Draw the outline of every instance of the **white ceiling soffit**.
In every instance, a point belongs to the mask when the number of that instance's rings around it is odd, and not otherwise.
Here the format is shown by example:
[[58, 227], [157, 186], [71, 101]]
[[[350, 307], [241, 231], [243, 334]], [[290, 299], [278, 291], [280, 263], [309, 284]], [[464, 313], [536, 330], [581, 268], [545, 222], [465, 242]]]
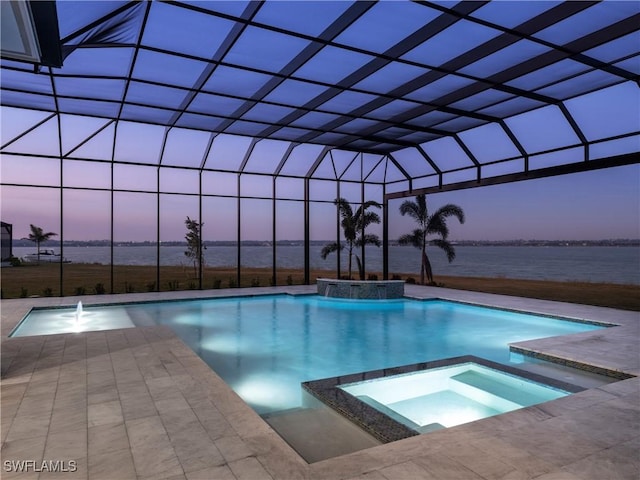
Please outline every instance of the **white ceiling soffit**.
[[30, 7], [26, 1], [0, 1], [1, 11], [1, 49], [2, 57], [37, 64], [41, 63], [41, 54], [34, 23]]

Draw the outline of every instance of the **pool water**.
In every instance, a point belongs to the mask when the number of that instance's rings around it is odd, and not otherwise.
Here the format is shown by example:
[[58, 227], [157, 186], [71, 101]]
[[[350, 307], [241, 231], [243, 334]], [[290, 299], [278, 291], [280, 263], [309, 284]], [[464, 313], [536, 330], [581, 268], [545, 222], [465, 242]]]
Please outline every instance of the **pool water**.
[[571, 394], [569, 392], [474, 363], [464, 364], [387, 377], [344, 385], [338, 387], [393, 419], [419, 433], [425, 433], [442, 428], [447, 428], [559, 398]]
[[[113, 318], [118, 323], [111, 328], [126, 326], [167, 325], [243, 398], [258, 413], [265, 414], [303, 407], [301, 383], [310, 380], [470, 354], [504, 364], [510, 363], [509, 343], [594, 330], [603, 327], [588, 324], [438, 300], [421, 301], [408, 299], [381, 301], [356, 301], [329, 299], [313, 295], [293, 296], [283, 294], [263, 296], [132, 304], [98, 307], [84, 307], [82, 319], [84, 329], [91, 329], [92, 319]], [[33, 311], [14, 332], [13, 336], [47, 334], [47, 313], [52, 321], [58, 315], [72, 323], [68, 331], [73, 331], [73, 310], [54, 309]]]

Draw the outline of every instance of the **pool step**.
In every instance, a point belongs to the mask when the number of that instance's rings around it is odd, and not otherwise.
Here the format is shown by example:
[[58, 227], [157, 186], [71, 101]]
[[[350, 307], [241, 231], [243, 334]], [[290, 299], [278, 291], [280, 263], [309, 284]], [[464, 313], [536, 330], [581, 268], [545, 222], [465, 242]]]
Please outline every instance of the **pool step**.
[[379, 441], [356, 425], [328, 407], [321, 405], [316, 408], [295, 408], [281, 412], [263, 415], [264, 420], [278, 432], [307, 462], [311, 463], [379, 445]]
[[[548, 390], [545, 395], [537, 385], [528, 384], [523, 380], [519, 380], [514, 377], [513, 381], [507, 382], [502, 381], [480, 372], [469, 370], [451, 377], [450, 388], [491, 406], [498, 406], [502, 409], [509, 410], [544, 402], [550, 400]], [[467, 388], [455, 385], [457, 383], [469, 387], [473, 387], [471, 391]], [[499, 404], [495, 405], [496, 399]], [[486, 403], [487, 400], [492, 403]], [[490, 394], [490, 397], [485, 394]]]
[[444, 426], [438, 423], [432, 423], [422, 426], [416, 423], [392, 409], [370, 397], [366, 395], [359, 395], [357, 398], [396, 421], [406, 426], [419, 433], [427, 433], [444, 428]]
[[[482, 392], [472, 387], [459, 383], [460, 387], [464, 389], [475, 390], [475, 395], [461, 394], [449, 389], [405, 399], [397, 402], [389, 403], [387, 407], [416, 423], [425, 426], [420, 429], [420, 433], [426, 433], [435, 429], [440, 425], [448, 427], [498, 414], [503, 412], [489, 405], [498, 403], [498, 398], [486, 392]], [[492, 402], [483, 402], [478, 399], [478, 392], [492, 398]]]

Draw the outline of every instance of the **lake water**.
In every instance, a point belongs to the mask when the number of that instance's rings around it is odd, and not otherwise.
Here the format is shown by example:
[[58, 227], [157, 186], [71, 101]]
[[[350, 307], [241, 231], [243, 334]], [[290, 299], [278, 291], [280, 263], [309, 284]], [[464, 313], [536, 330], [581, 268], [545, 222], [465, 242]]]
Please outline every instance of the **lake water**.
[[[428, 252], [436, 278], [440, 275], [479, 277], [497, 277], [548, 280], [597, 282], [640, 285], [640, 247], [572, 246], [456, 246], [457, 257], [450, 265], [443, 252], [432, 247]], [[412, 247], [389, 246], [389, 273], [414, 273], [418, 279], [420, 268], [420, 251]], [[114, 264], [129, 265], [156, 265], [156, 248], [152, 246], [123, 246], [114, 248]], [[65, 247], [63, 256], [75, 263], [110, 263], [110, 247]], [[241, 262], [243, 266], [271, 268], [272, 264], [272, 248], [268, 246], [243, 246], [241, 250]], [[214, 267], [236, 266], [238, 250], [233, 246], [209, 246], [205, 252], [206, 265]], [[279, 268], [304, 268], [304, 250], [302, 246], [277, 246], [277, 264]], [[184, 254], [185, 246], [162, 246], [161, 251], [161, 265], [189, 265], [188, 259]], [[311, 269], [335, 269], [336, 258], [334, 253], [324, 260], [320, 257], [321, 245], [312, 245], [310, 249]], [[367, 248], [366, 257], [366, 268], [368, 272], [382, 272], [382, 248]], [[34, 247], [14, 247], [13, 254], [18, 257], [34, 252]], [[347, 270], [347, 257], [342, 253], [342, 271]], [[358, 270], [353, 259], [353, 272]]]

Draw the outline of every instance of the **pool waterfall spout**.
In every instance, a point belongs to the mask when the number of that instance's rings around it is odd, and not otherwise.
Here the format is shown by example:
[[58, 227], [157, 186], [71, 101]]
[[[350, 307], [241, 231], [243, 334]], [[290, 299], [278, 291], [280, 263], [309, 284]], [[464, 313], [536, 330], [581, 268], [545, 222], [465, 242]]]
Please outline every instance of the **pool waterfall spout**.
[[336, 284], [331, 283], [327, 285], [324, 295], [326, 297], [331, 297], [331, 292], [336, 286]]

